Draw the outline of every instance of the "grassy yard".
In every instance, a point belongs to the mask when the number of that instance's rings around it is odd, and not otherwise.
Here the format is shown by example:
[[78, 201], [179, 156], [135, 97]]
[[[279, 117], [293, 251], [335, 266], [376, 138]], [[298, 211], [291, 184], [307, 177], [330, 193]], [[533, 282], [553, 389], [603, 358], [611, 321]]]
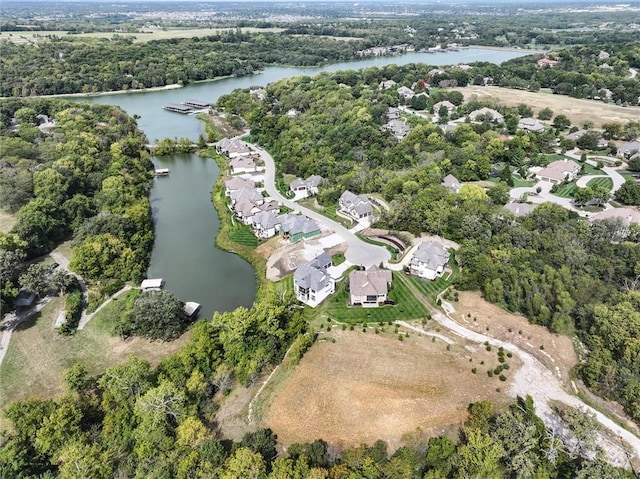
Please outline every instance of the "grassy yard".
[[62, 377], [65, 371], [76, 362], [82, 362], [93, 376], [102, 373], [107, 369], [123, 361], [130, 355], [134, 355], [156, 364], [163, 358], [178, 351], [189, 340], [190, 332], [171, 342], [154, 342], [138, 338], [130, 338], [125, 341], [111, 334], [115, 324], [114, 319], [125, 313], [131, 303], [126, 299], [136, 292], [132, 291], [113, 301], [97, 314], [82, 331], [77, 331], [75, 335], [68, 337], [60, 335], [54, 330], [53, 323], [58, 313], [63, 307], [63, 298], [55, 298], [41, 311], [28, 320], [20, 324], [14, 332], [6, 355], [0, 367], [0, 405], [3, 409], [9, 402], [34, 396], [45, 398], [53, 397], [64, 392]]
[[228, 235], [230, 239], [241, 246], [253, 249], [257, 247], [259, 242], [257, 237], [255, 236], [247, 225], [242, 224], [238, 221], [234, 221], [233, 225], [229, 229]]
[[574, 182], [573, 182], [566, 185], [560, 186], [556, 191], [551, 194], [553, 194], [559, 197], [566, 198], [572, 198], [577, 187], [576, 183]]
[[413, 320], [423, 318], [427, 315], [426, 310], [408, 289], [404, 283], [397, 277], [399, 273], [393, 272], [393, 278], [392, 295], [395, 295], [397, 302], [396, 306], [385, 306], [377, 308], [348, 307], [348, 294], [346, 290], [346, 281], [340, 283], [336, 292], [332, 297], [319, 308], [321, 313], [325, 314], [333, 320], [340, 322], [352, 323], [367, 322], [383, 322], [399, 320]]
[[613, 188], [613, 182], [611, 178], [609, 177], [605, 177], [601, 178], [595, 178], [589, 181], [587, 184], [588, 187], [602, 187], [607, 189], [610, 190]]
[[602, 170], [588, 163], [583, 163], [578, 161], [578, 165], [579, 163], [583, 169], [584, 174], [587, 175], [599, 175], [603, 174]]

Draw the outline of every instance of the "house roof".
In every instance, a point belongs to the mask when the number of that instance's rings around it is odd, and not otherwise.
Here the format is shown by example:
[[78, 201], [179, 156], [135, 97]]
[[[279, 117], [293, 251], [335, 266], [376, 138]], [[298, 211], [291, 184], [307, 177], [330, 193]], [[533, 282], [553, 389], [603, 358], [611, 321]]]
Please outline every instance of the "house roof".
[[390, 121], [384, 125], [385, 129], [389, 130], [391, 132], [397, 137], [402, 138], [407, 135], [410, 130], [410, 126], [402, 120], [395, 119]]
[[449, 101], [445, 100], [437, 103], [433, 105], [432, 111], [437, 114], [442, 106], [446, 107], [449, 111], [456, 109], [455, 105]]
[[252, 223], [254, 227], [259, 227], [262, 229], [267, 230], [273, 228], [280, 223], [280, 219], [271, 211], [261, 211], [252, 216]]
[[[301, 264], [294, 273], [294, 280], [299, 287], [307, 288], [313, 291], [319, 291], [325, 288], [330, 283], [331, 279], [325, 268], [325, 264], [330, 264], [331, 259], [325, 252], [320, 255], [309, 262]], [[326, 262], [325, 256], [329, 258], [329, 263]]]
[[532, 212], [537, 206], [536, 204], [520, 203], [515, 202], [506, 204], [503, 208], [511, 213], [515, 216], [520, 217], [526, 216]]
[[589, 130], [581, 129], [583, 130], [578, 130], [574, 132], [568, 134], [564, 136], [565, 139], [573, 141], [576, 141], [586, 134], [587, 134]]
[[389, 107], [389, 108], [385, 115], [386, 115], [387, 119], [391, 120], [392, 119], [396, 119], [398, 118], [400, 114], [400, 110], [397, 108], [393, 107]]
[[236, 176], [234, 177], [228, 178], [224, 180], [224, 184], [226, 189], [230, 191], [237, 190], [243, 188], [250, 189], [254, 189], [255, 183], [250, 180]]
[[566, 179], [567, 175], [575, 172], [581, 169], [580, 165], [572, 160], [556, 160], [538, 172], [537, 175], [539, 177], [546, 177], [560, 181]]
[[300, 178], [295, 178], [290, 184], [290, 189], [296, 189], [300, 187], [307, 187], [307, 182], [304, 180]]
[[232, 200], [236, 203], [242, 199], [246, 199], [250, 201], [255, 204], [260, 203], [264, 201], [264, 197], [256, 190], [252, 188], [240, 188], [239, 190], [231, 191], [230, 196]]
[[240, 198], [234, 206], [234, 210], [243, 217], [247, 218], [252, 216], [253, 210], [256, 206], [254, 202], [251, 201], [247, 198]]
[[366, 195], [356, 195], [348, 190], [345, 190], [341, 196], [340, 200], [347, 209], [356, 211], [360, 215], [373, 212], [373, 209], [371, 203]]
[[260, 205], [258, 205], [258, 208], [262, 211], [272, 211], [279, 210], [280, 206], [280, 205], [276, 200], [270, 199], [269, 200]]
[[591, 217], [591, 220], [594, 221], [602, 220], [610, 218], [621, 218], [628, 223], [635, 223], [640, 224], [640, 213], [638, 210], [626, 207], [621, 208], [612, 208], [601, 212]]
[[533, 118], [521, 118], [518, 124], [518, 128], [524, 129], [536, 132], [544, 130], [545, 125], [538, 120]]
[[235, 139], [224, 138], [218, 142], [217, 145], [219, 149], [230, 152], [238, 152], [251, 151], [247, 143], [241, 140]]
[[302, 233], [307, 234], [321, 230], [317, 222], [302, 215], [291, 213], [280, 216], [283, 231], [292, 235]]
[[433, 241], [429, 241], [421, 244], [414, 253], [411, 262], [413, 264], [420, 263], [424, 263], [431, 269], [436, 270], [440, 267], [444, 267], [447, 263], [449, 258], [449, 253], [442, 244]]
[[444, 177], [442, 181], [442, 185], [449, 189], [455, 190], [457, 192], [461, 188], [461, 184], [457, 178], [450, 174], [445, 177]]
[[323, 176], [317, 175], [312, 175], [308, 177], [306, 181], [309, 186], [312, 187], [318, 187], [324, 180]]
[[496, 110], [485, 107], [474, 111], [469, 114], [469, 118], [474, 121], [481, 116], [488, 115], [493, 119], [491, 120], [496, 122], [503, 121], [504, 117]]
[[349, 290], [351, 295], [360, 296], [371, 296], [386, 295], [388, 291], [388, 286], [392, 280], [392, 271], [380, 269], [373, 267], [366, 271], [353, 270], [349, 275]]
[[635, 141], [631, 142], [625, 143], [618, 148], [618, 152], [626, 155], [626, 154], [630, 153], [635, 150], [640, 150], [640, 141]]
[[254, 158], [245, 156], [240, 156], [233, 158], [229, 161], [229, 165], [232, 169], [243, 168], [255, 168], [256, 164], [256, 160]]
[[142, 281], [140, 287], [142, 289], [158, 289], [162, 288], [163, 283], [163, 279], [161, 278], [157, 278], [153, 279], [147, 279]]
[[402, 86], [397, 89], [398, 94], [399, 94], [405, 97], [411, 96], [415, 96], [415, 92], [409, 88], [405, 86]]

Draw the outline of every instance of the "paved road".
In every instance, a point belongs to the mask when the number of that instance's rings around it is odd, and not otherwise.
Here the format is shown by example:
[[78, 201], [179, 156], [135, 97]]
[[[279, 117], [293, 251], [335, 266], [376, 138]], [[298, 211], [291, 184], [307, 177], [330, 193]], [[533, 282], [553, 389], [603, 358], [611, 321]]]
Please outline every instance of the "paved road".
[[316, 221], [326, 230], [330, 230], [338, 233], [347, 245], [347, 249], [345, 253], [345, 257], [351, 264], [360, 265], [367, 267], [383, 263], [387, 263], [391, 257], [390, 253], [386, 248], [364, 242], [358, 238], [346, 228], [319, 213], [304, 207], [284, 197], [275, 187], [275, 164], [271, 155], [263, 149], [253, 145], [253, 146], [261, 155], [265, 163], [265, 189], [270, 196], [289, 208], [295, 211], [299, 212]]
[[584, 188], [588, 186], [589, 181], [596, 178], [606, 178], [609, 176], [607, 175], [587, 175], [581, 177], [576, 181], [576, 185], [581, 188]]

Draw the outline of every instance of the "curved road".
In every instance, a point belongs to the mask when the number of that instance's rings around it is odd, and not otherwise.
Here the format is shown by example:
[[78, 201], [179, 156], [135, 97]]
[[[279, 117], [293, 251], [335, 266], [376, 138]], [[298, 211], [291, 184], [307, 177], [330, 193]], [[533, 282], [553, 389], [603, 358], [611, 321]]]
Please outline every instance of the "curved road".
[[314, 220], [326, 229], [336, 231], [348, 246], [345, 255], [346, 260], [353, 265], [361, 265], [368, 267], [375, 265], [386, 264], [392, 256], [386, 248], [364, 242], [358, 238], [346, 228], [319, 213], [304, 207], [284, 197], [275, 187], [275, 164], [271, 155], [266, 151], [256, 145], [251, 145], [262, 157], [265, 163], [265, 189], [270, 196], [289, 208], [293, 210], [301, 213]]

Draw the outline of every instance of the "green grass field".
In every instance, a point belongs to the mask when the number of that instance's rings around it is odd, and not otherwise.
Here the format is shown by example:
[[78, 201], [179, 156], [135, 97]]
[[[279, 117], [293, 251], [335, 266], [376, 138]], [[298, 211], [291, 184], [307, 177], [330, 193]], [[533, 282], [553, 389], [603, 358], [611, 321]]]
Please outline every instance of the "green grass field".
[[392, 295], [396, 297], [397, 304], [393, 306], [385, 306], [373, 308], [349, 307], [345, 280], [340, 284], [335, 294], [319, 308], [321, 313], [336, 321], [349, 323], [372, 322], [383, 322], [399, 320], [412, 320], [424, 318], [427, 314], [425, 309], [397, 276], [399, 273], [393, 272]]
[[602, 187], [607, 189], [610, 190], [613, 188], [613, 180], [609, 177], [604, 177], [602, 178], [595, 178], [589, 181], [587, 184], [588, 187]]
[[229, 238], [236, 243], [240, 245], [248, 248], [255, 249], [258, 245], [259, 241], [257, 237], [252, 233], [248, 226], [242, 224], [236, 221], [229, 231]]
[[573, 182], [566, 185], [559, 187], [553, 194], [559, 197], [566, 198], [572, 198], [577, 187], [576, 183], [574, 182]]

